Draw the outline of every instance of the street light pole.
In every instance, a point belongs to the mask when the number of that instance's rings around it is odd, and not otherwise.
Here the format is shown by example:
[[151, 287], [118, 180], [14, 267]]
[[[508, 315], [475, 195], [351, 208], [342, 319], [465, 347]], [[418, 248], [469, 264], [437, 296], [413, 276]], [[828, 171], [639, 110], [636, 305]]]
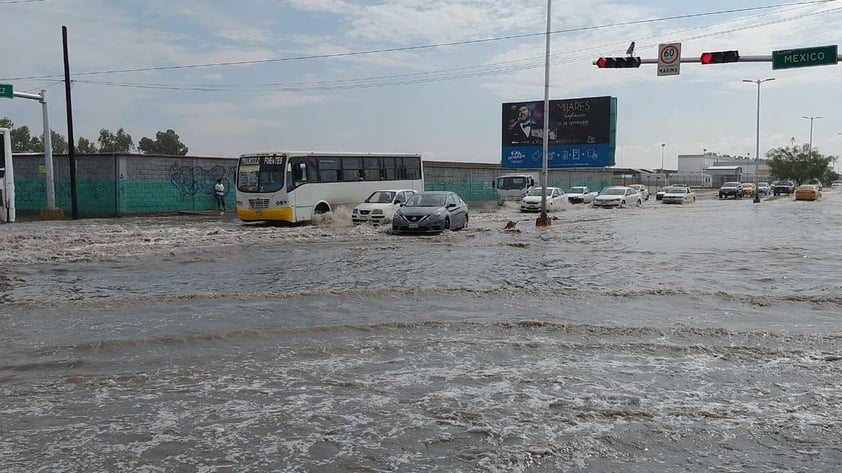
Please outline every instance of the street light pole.
[[813, 127], [813, 122], [815, 119], [819, 119], [824, 118], [821, 116], [802, 116], [803, 119], [809, 119], [810, 121], [810, 132], [809, 139], [808, 156], [812, 157], [812, 149]]
[[662, 150], [661, 163], [661, 173], [664, 174], [664, 182], [666, 185], [666, 175], [664, 169], [664, 157], [665, 143], [661, 143]]
[[761, 83], [775, 80], [775, 78], [765, 78], [767, 79], [749, 80], [743, 80], [743, 82], [754, 83], [757, 85], [756, 117], [756, 139], [755, 158], [758, 164], [755, 168], [755, 189], [754, 202], [756, 203], [760, 202], [759, 195], [756, 189], [757, 174], [759, 166], [759, 155], [760, 157], [759, 148], [760, 122], [760, 97]]

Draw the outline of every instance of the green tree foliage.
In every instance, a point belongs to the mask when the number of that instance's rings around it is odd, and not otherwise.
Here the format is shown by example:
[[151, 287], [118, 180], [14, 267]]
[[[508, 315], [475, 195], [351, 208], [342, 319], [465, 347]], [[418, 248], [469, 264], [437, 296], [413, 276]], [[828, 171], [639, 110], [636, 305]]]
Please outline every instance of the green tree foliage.
[[182, 156], [188, 154], [188, 147], [181, 143], [180, 138], [173, 129], [169, 129], [165, 131], [157, 131], [155, 140], [145, 137], [140, 140], [138, 144], [138, 150], [144, 153], [151, 154], [156, 154]]
[[81, 154], [94, 154], [98, 152], [97, 148], [91, 141], [84, 137], [80, 137], [78, 141], [77, 152]]
[[[54, 130], [50, 130], [51, 132], [51, 142], [52, 152], [56, 154], [64, 154], [68, 152], [68, 144], [66, 138], [62, 135]], [[44, 150], [43, 143], [39, 139], [40, 151], [43, 152]]]
[[14, 123], [8, 118], [0, 118], [0, 127], [9, 129], [10, 131], [11, 147], [13, 152], [36, 152], [38, 147], [40, 146], [40, 140], [36, 137], [31, 136], [31, 132], [27, 126], [15, 128]]
[[130, 152], [135, 146], [132, 137], [125, 132], [123, 128], [119, 128], [115, 134], [104, 128], [100, 130], [98, 141], [99, 145], [99, 151], [105, 153], [105, 152], [118, 153], [122, 152], [125, 153]]
[[769, 151], [767, 155], [770, 159], [768, 163], [772, 175], [782, 179], [792, 179], [799, 184], [815, 178], [826, 181], [831, 171], [830, 164], [837, 158], [832, 156], [822, 156], [816, 147], [810, 148], [808, 144], [799, 146], [795, 145], [788, 147], [777, 148]]

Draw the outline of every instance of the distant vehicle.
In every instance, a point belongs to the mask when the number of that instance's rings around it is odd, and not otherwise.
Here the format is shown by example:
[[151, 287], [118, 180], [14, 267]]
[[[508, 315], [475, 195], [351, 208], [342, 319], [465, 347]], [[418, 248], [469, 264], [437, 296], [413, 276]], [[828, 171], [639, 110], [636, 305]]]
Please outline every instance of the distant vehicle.
[[508, 174], [497, 177], [492, 183], [492, 186], [495, 190], [497, 198], [497, 204], [501, 206], [507, 201], [520, 201], [535, 184], [535, 176], [528, 174]]
[[457, 193], [446, 191], [427, 191], [414, 194], [395, 211], [392, 221], [392, 232], [397, 233], [411, 232], [416, 233], [440, 233], [445, 230], [459, 230], [467, 227], [469, 219], [468, 206]]
[[743, 183], [742, 186], [743, 195], [746, 196], [752, 196], [752, 197], [756, 194], [757, 190], [756, 184], [752, 183]]
[[586, 204], [591, 203], [598, 194], [598, 192], [590, 189], [588, 186], [575, 186], [570, 188], [569, 192], [566, 193], [568, 200], [571, 204], [582, 203]]
[[278, 221], [294, 223], [311, 221], [315, 215], [330, 212], [341, 206], [350, 208], [360, 203], [375, 190], [387, 188], [424, 190], [422, 161], [420, 155], [406, 154], [315, 152], [291, 152], [277, 151], [240, 155], [237, 168], [236, 204], [238, 217], [244, 221]]
[[789, 195], [793, 193], [795, 189], [795, 185], [793, 181], [789, 180], [780, 180], [772, 182], [772, 187], [773, 195], [777, 196], [781, 194], [785, 194]]
[[831, 183], [831, 187], [838, 187], [842, 186], [842, 181], [832, 181]]
[[772, 193], [771, 186], [768, 182], [759, 182], [757, 185], [757, 190], [758, 194], [761, 194], [767, 196], [771, 194]]
[[822, 196], [821, 190], [815, 185], [809, 184], [805, 184], [798, 187], [795, 192], [795, 200], [809, 201], [813, 201], [820, 200]]
[[354, 208], [351, 216], [353, 225], [360, 224], [369, 223], [376, 225], [390, 222], [396, 210], [400, 204], [406, 202], [408, 198], [417, 192], [413, 189], [398, 189], [396, 190], [378, 190], [373, 192], [365, 201]]
[[650, 196], [650, 193], [647, 186], [640, 184], [633, 184], [628, 186], [629, 187], [636, 190], [640, 193], [642, 198], [644, 201], [648, 201]]
[[[544, 192], [542, 187], [533, 187], [521, 201], [520, 208], [521, 212], [535, 212], [540, 211]], [[553, 210], [562, 206], [567, 202], [567, 198], [563, 190], [558, 187], [547, 187], [546, 198], [546, 207], [547, 211]]]
[[807, 181], [805, 184], [812, 185], [816, 186], [820, 192], [823, 190], [823, 186], [820, 180], [816, 178]]
[[662, 198], [662, 203], [667, 204], [671, 204], [675, 203], [677, 204], [692, 203], [696, 201], [696, 194], [690, 187], [684, 186], [673, 186], [665, 192]]
[[639, 192], [629, 187], [623, 186], [611, 186], [602, 190], [592, 203], [593, 207], [623, 207], [627, 205], [635, 204], [639, 206], [642, 205], [642, 198]]
[[670, 190], [672, 186], [665, 186], [657, 191], [655, 195], [655, 196], [658, 201], [662, 200], [664, 194]]
[[743, 196], [742, 184], [738, 182], [734, 181], [730, 181], [724, 183], [720, 188], [718, 193], [719, 199], [727, 199], [728, 197], [732, 197], [736, 199], [742, 198]]

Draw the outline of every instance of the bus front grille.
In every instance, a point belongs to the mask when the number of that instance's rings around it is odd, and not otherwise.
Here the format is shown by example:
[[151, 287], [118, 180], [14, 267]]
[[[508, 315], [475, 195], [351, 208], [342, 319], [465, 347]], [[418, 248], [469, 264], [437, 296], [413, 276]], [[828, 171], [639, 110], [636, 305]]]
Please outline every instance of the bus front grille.
[[254, 209], [268, 209], [269, 207], [269, 199], [249, 199], [249, 203], [251, 208]]

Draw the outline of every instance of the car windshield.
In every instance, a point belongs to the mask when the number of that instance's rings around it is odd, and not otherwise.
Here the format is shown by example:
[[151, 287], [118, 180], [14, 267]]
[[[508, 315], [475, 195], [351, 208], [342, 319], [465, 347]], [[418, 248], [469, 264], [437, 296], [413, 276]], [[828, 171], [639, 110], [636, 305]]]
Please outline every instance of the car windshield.
[[[542, 196], [543, 194], [543, 188], [539, 187], [530, 189], [527, 195], [532, 196]], [[547, 188], [547, 194], [548, 196], [552, 195], [553, 191], [553, 188]]]
[[446, 199], [446, 194], [415, 194], [406, 201], [405, 207], [444, 207]]
[[571, 187], [570, 192], [575, 194], [579, 193], [583, 194], [586, 193], [586, 187]]
[[396, 193], [391, 191], [374, 191], [365, 201], [365, 203], [391, 203], [394, 198]]
[[735, 187], [739, 186], [739, 183], [737, 182], [725, 182], [722, 187]]
[[605, 195], [625, 195], [625, 189], [623, 188], [608, 188], [603, 191], [604, 196]]
[[686, 193], [690, 190], [687, 188], [670, 188], [668, 191], [668, 193], [674, 193], [672, 194], [679, 193]]

